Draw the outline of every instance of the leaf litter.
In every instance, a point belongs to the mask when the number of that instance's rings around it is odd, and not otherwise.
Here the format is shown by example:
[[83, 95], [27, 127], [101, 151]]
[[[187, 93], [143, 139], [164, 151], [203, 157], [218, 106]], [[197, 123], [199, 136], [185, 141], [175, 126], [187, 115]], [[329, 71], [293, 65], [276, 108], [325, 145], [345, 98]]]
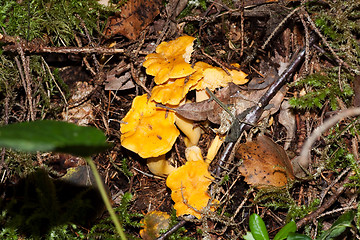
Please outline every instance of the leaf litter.
[[[128, 1], [120, 3], [121, 11], [109, 18], [103, 36], [94, 36], [75, 31], [78, 45], [59, 48], [46, 42], [39, 44], [31, 40], [27, 44], [20, 39], [20, 45], [2, 32], [0, 38], [5, 50], [11, 52], [64, 54], [72, 53], [74, 62], [82, 67], [84, 71], [95, 73], [88, 83], [93, 86], [90, 97], [86, 99], [86, 112], [92, 113], [87, 115], [81, 105], [74, 108], [75, 113], [79, 110], [83, 114], [70, 113], [74, 121], [95, 125], [106, 132], [114, 147], [109, 153], [96, 157], [99, 168], [103, 171], [113, 196], [129, 191], [134, 193], [131, 211], [146, 213], [156, 209], [168, 212], [173, 208], [170, 193], [163, 180], [151, 177], [145, 160], [121, 147], [119, 130], [134, 98], [146, 93], [144, 88], [152, 90], [155, 86], [153, 78], [146, 75], [142, 64], [145, 56], [152, 52], [162, 42], [168, 42], [186, 34], [197, 38], [191, 62], [192, 68], [198, 60], [221, 69], [226, 69], [233, 62], [241, 63], [241, 69], [248, 74], [249, 83], [241, 86], [231, 83], [214, 89], [215, 95], [235, 117], [257, 106], [261, 98], [281, 73], [287, 60], [296, 55], [298, 50], [307, 44], [308, 26], [302, 25], [301, 20], [311, 13], [311, 5], [304, 8], [305, 13], [300, 11], [301, 6], [298, 1], [273, 2], [263, 1], [260, 5], [251, 1], [234, 1], [229, 6], [222, 1], [191, 6], [190, 1], [169, 1], [165, 9], [159, 2], [145, 4], [141, 1]], [[330, 111], [325, 100], [321, 109], [301, 112], [288, 105], [287, 100], [293, 96], [299, 96], [312, 90], [311, 85], [298, 89], [292, 85], [282, 88], [267, 105], [258, 122], [240, 138], [234, 159], [227, 158], [220, 175], [212, 174], [215, 179], [213, 185], [224, 184], [217, 188], [211, 186], [207, 192], [211, 202], [216, 199], [221, 200], [216, 212], [207, 211], [200, 220], [188, 224], [186, 233], [181, 236], [216, 237], [223, 239], [237, 239], [245, 233], [248, 227], [243, 220], [252, 212], [259, 212], [272, 230], [283, 226], [288, 218], [302, 221], [306, 215], [312, 211], [311, 206], [320, 194], [324, 195], [324, 204], [317, 208], [331, 216], [355, 206], [348, 203], [349, 193], [340, 192], [342, 179], [335, 180], [345, 167], [338, 163], [350, 161], [350, 154], [357, 156], [357, 139], [345, 127], [355, 123], [345, 120], [340, 124], [348, 141], [334, 140], [330, 143], [322, 136], [313, 146], [312, 159], [308, 174], [313, 178], [295, 179], [288, 155], [292, 158], [301, 147], [299, 134], [305, 132], [305, 138], [326, 118], [330, 118], [335, 112]], [[212, 99], [196, 102], [193, 88], [188, 95], [180, 96], [191, 102], [177, 106], [165, 105], [164, 118], [173, 112], [193, 122], [193, 127], [201, 127], [202, 134], [198, 144], [204, 156], [214, 138], [227, 133], [233, 122], [227, 111]], [[185, 147], [183, 134], [165, 155], [163, 159], [173, 159], [177, 166], [185, 166]], [[335, 62], [320, 58], [317, 50], [306, 51], [306, 64], [312, 64], [314, 72], [319, 72]], [[35, 91], [44, 87], [35, 82], [33, 92], [27, 92], [27, 99], [33, 99], [37, 117], [44, 118], [54, 113], [38, 110], [45, 103], [40, 100], [46, 96]], [[3, 116], [14, 114], [22, 120], [30, 111], [26, 101], [20, 99], [21, 110], [8, 105]], [[305, 64], [293, 72], [289, 82], [296, 81], [308, 74]], [[316, 230], [318, 219], [328, 225], [334, 222], [317, 214], [307, 226]], [[124, 157], [133, 175], [130, 183], [121, 170]], [[224, 149], [224, 145], [209, 166], [209, 171], [214, 172]], [[339, 86], [349, 79], [343, 73], [348, 66], [344, 64], [338, 75]], [[338, 97], [337, 101], [341, 108], [351, 107], [351, 102]], [[275, 20], [273, 16], [284, 16], [288, 14], [289, 25], [281, 26], [281, 17]], [[358, 106], [358, 82], [354, 81], [355, 100], [353, 105]], [[55, 105], [62, 101], [55, 91], [54, 95], [48, 94]], [[125, 228], [131, 234], [139, 237], [139, 229]], [[326, 206], [326, 200], [335, 201], [338, 205]], [[302, 212], [287, 211], [301, 205]], [[98, 48], [89, 48], [81, 46], [91, 46], [98, 39]], [[331, 32], [328, 25], [324, 25], [324, 34]], [[246, 192], [252, 187], [257, 187], [256, 193]], [[57, 64], [67, 64], [59, 57]], [[185, 17], [176, 18], [184, 10]], [[333, 164], [334, 168], [324, 167], [328, 163]], [[196, 233], [196, 228], [201, 228], [202, 234]], [[338, 153], [345, 150], [343, 159]], [[342, 197], [334, 200], [329, 195]], [[280, 15], [276, 15], [278, 9], [283, 9]], [[335, 164], [329, 160], [339, 158]], [[323, 38], [320, 48], [326, 45]], [[81, 83], [76, 91], [81, 92]], [[338, 6], [328, 3], [330, 8]], [[274, 185], [281, 189], [273, 190]], [[216, 134], [211, 130], [218, 128]], [[228, 220], [228, 213], [233, 214]], [[311, 24], [311, 18], [306, 20]]]

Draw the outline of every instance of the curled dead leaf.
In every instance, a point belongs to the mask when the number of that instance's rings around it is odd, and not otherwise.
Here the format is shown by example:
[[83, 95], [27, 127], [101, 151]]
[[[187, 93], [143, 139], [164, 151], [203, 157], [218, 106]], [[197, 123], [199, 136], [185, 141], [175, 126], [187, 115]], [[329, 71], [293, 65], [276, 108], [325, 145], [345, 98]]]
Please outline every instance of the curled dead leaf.
[[246, 182], [251, 185], [254, 185], [258, 187], [271, 186], [278, 187], [282, 187], [286, 185], [289, 179], [293, 179], [295, 178], [290, 160], [282, 147], [277, 144], [270, 138], [261, 134], [255, 141], [247, 142], [240, 145], [236, 152], [236, 158], [244, 160], [240, 167], [239, 165], [239, 170], [244, 177]]

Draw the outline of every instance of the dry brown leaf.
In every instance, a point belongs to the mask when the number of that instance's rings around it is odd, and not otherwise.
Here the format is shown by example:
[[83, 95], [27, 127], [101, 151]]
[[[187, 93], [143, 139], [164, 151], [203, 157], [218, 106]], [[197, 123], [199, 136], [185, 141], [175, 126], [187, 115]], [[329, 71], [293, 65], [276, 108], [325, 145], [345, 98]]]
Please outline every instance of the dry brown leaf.
[[108, 18], [108, 22], [104, 35], [111, 36], [116, 34], [120, 34], [131, 40], [136, 40], [139, 36], [141, 31], [152, 22], [155, 17], [160, 13], [160, 9], [162, 2], [159, 0], [150, 1], [138, 0], [130, 0], [121, 8], [120, 12], [120, 16], [116, 16]]
[[[267, 90], [269, 86], [263, 89], [259, 90], [246, 90], [242, 89], [235, 84], [229, 83], [227, 87], [221, 89], [215, 94], [218, 99], [223, 103], [228, 106], [232, 107], [236, 109], [235, 115], [238, 115], [257, 104], [260, 98], [264, 95]], [[197, 121], [201, 121], [208, 120], [213, 123], [218, 124], [222, 124], [222, 118], [224, 110], [216, 103], [213, 101], [206, 100], [201, 102], [195, 103], [191, 103], [185, 104], [175, 109], [174, 110], [180, 115], [190, 120]], [[267, 116], [271, 115], [278, 111], [285, 95], [287, 90], [284, 86], [273, 98], [265, 109], [265, 110], [260, 119], [260, 120]]]
[[288, 179], [295, 179], [293, 169], [290, 161], [286, 153], [282, 147], [277, 144], [270, 138], [261, 134], [255, 141], [248, 142], [240, 145], [236, 152], [236, 157], [243, 160], [243, 162], [239, 168], [239, 170], [244, 177], [246, 182], [251, 185], [259, 187], [267, 186], [282, 187], [287, 184]]
[[121, 61], [118, 65], [109, 71], [106, 75], [105, 86], [105, 90], [124, 90], [134, 88], [135, 86], [131, 78], [130, 70], [130, 66], [123, 61]]

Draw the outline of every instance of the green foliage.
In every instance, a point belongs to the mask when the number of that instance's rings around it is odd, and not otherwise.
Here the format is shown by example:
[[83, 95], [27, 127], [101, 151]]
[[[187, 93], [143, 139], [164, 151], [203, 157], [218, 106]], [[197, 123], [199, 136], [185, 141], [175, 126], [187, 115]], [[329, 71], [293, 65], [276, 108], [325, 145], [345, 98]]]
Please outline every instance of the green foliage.
[[335, 239], [343, 233], [347, 228], [351, 228], [352, 226], [352, 224], [351, 224], [354, 219], [355, 214], [354, 211], [349, 211], [340, 216], [334, 223], [331, 227], [331, 228], [326, 231], [317, 238], [317, 240], [330, 240]]
[[105, 135], [99, 130], [95, 128], [80, 126], [65, 122], [46, 120], [40, 120], [38, 121], [18, 123], [7, 125], [0, 127], [0, 146], [28, 152], [43, 151], [64, 152], [86, 157], [105, 149], [108, 147]]
[[287, 209], [295, 205], [296, 205], [294, 200], [288, 190], [289, 189], [283, 188], [265, 188], [259, 190], [254, 199], [255, 204], [261, 204], [262, 206], [276, 208], [274, 209], [283, 208]]
[[260, 216], [254, 213], [254, 214], [251, 215], [249, 219], [249, 226], [251, 233], [253, 236], [255, 240], [269, 240], [268, 232], [267, 230], [264, 222]]
[[48, 37], [50, 42], [57, 46], [66, 46], [72, 43], [75, 45], [74, 38], [74, 30], [84, 35], [84, 31], [81, 27], [81, 18], [84, 22], [91, 36], [96, 32], [102, 31], [97, 28], [98, 16], [105, 20], [110, 10], [98, 4], [96, 0], [49, 0], [45, 1], [39, 0], [28, 0], [18, 4], [16, 0], [0, 1], [0, 25], [6, 29], [7, 34], [14, 36], [19, 36], [30, 41], [36, 38], [44, 38]]
[[[254, 213], [250, 216], [249, 220], [249, 224], [250, 232], [246, 232], [248, 233], [242, 237], [246, 240], [269, 240], [269, 236], [264, 222], [260, 216]], [[279, 232], [275, 235], [274, 240], [283, 240], [287, 238], [289, 234], [294, 233], [295, 233], [296, 229], [296, 225], [294, 221], [290, 221], [290, 222], [286, 224], [283, 228], [281, 228]]]
[[[55, 115], [60, 110], [61, 104], [57, 104], [57, 108], [54, 108], [53, 104], [51, 104], [53, 96], [58, 95], [63, 100], [62, 96], [60, 96], [60, 91], [55, 82], [56, 81], [62, 91], [68, 97], [68, 89], [66, 84], [62, 80], [56, 70], [52, 73], [48, 71], [43, 59], [41, 56], [30, 56], [29, 63], [31, 83], [34, 90], [32, 94], [33, 99], [38, 99], [38, 106], [41, 110], [42, 115], [39, 117], [42, 118], [46, 113], [47, 116]], [[8, 98], [8, 107], [9, 111], [14, 108], [22, 96], [21, 94], [24, 88], [15, 60], [10, 56], [0, 55], [0, 99]], [[0, 103], [0, 112], [5, 110], [5, 101], [1, 100]], [[2, 116], [6, 115], [4, 112]]]
[[[352, 227], [352, 222], [354, 219], [355, 214], [354, 211], [349, 211], [340, 216], [333, 224], [330, 228], [324, 232], [316, 239], [319, 240], [333, 240], [335, 239], [345, 232], [348, 228]], [[269, 239], [268, 232], [264, 222], [260, 216], [254, 213], [250, 216], [249, 221], [249, 226], [250, 230], [243, 238], [246, 240], [265, 240]], [[273, 240], [285, 240], [283, 239], [292, 240], [312, 240], [308, 236], [301, 234], [295, 233], [297, 228], [295, 223], [293, 220], [288, 223], [282, 228], [280, 230], [275, 236]]]
[[[77, 126], [73, 124], [48, 120], [18, 123], [0, 127], [0, 146], [11, 148], [22, 151], [56, 151], [74, 154], [85, 157], [92, 171], [97, 186], [96, 191], [101, 196], [115, 226], [117, 233], [122, 240], [126, 239], [119, 221], [116, 216], [113, 210], [103, 183], [94, 163], [89, 155], [94, 154], [108, 147], [105, 136], [102, 132], [95, 128]], [[24, 234], [29, 235], [41, 236], [47, 233], [51, 227], [61, 225], [76, 218], [63, 217], [58, 217], [69, 209], [72, 217], [77, 216], [74, 210], [77, 207], [85, 208], [90, 205], [86, 203], [77, 204], [69, 203], [67, 198], [63, 199], [63, 194], [57, 194], [57, 189], [54, 183], [44, 171], [39, 171], [27, 176], [23, 182], [20, 181], [11, 198], [12, 200], [6, 207], [9, 214], [10, 221], [6, 223], [11, 227], [21, 230]], [[77, 189], [74, 194], [82, 196], [83, 191]], [[91, 202], [90, 207], [99, 207], [92, 212], [95, 212], [101, 208]], [[85, 215], [82, 221], [91, 220], [90, 216]], [[82, 217], [89, 211], [78, 211]], [[62, 203], [65, 202], [66, 207], [60, 207], [58, 201]], [[28, 226], [30, 222], [32, 227]]]
[[295, 98], [290, 99], [290, 104], [294, 107], [300, 109], [317, 109], [322, 108], [325, 101], [328, 101], [330, 106], [335, 111], [338, 107], [338, 103], [337, 98], [341, 99], [347, 104], [350, 102], [353, 91], [349, 83], [352, 79], [351, 75], [346, 73], [342, 73], [339, 81], [338, 69], [334, 68], [325, 73], [318, 73], [310, 75], [305, 78], [298, 81], [294, 84], [297, 88], [301, 88], [305, 87], [307, 89], [307, 93], [303, 96]]
[[13, 229], [27, 236], [37, 237], [44, 236], [55, 228], [74, 221], [78, 224], [85, 225], [95, 218], [99, 209], [105, 209], [102, 200], [98, 192], [95, 188], [77, 185], [61, 180], [54, 180], [48, 176], [46, 171], [40, 169], [22, 179], [15, 185], [6, 190], [6, 198], [10, 200], [4, 202], [6, 213], [6, 221], [2, 225], [6, 228]]
[[290, 233], [295, 233], [297, 229], [296, 224], [293, 220], [292, 220], [283, 227], [280, 230], [275, 236], [273, 240], [282, 240], [287, 238]]

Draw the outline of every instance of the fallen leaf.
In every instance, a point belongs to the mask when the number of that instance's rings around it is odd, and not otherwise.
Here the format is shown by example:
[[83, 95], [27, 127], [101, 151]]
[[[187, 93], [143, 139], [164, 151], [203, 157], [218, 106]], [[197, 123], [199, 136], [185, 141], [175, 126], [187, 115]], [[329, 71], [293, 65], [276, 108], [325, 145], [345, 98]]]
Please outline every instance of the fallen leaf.
[[282, 147], [277, 144], [270, 138], [261, 134], [255, 141], [247, 142], [240, 145], [236, 152], [236, 158], [244, 160], [240, 167], [239, 165], [239, 170], [244, 177], [247, 183], [258, 187], [271, 186], [278, 187], [282, 187], [288, 183], [288, 179], [295, 179], [293, 169], [290, 161], [286, 153]]
[[140, 230], [140, 235], [142, 239], [147, 240], [152, 240], [158, 238], [160, 235], [160, 231], [168, 229], [170, 225], [170, 215], [165, 212], [157, 211], [152, 211], [148, 213], [147, 213], [144, 218], [139, 222], [144, 225], [142, 230]]
[[[234, 115], [238, 115], [242, 113], [248, 109], [256, 105], [261, 97], [265, 94], [269, 86], [263, 89], [259, 90], [250, 90], [242, 89], [235, 84], [229, 83], [227, 87], [220, 89], [215, 95], [220, 101], [230, 108], [234, 108]], [[228, 115], [223, 108], [218, 105], [215, 101], [207, 100], [203, 100], [205, 101], [195, 103], [191, 103], [185, 104], [177, 108], [173, 109], [177, 113], [185, 118], [195, 121], [201, 121], [208, 120], [213, 123], [221, 125], [225, 123], [228, 120], [223, 117]], [[284, 87], [279, 90], [279, 91], [265, 108], [265, 110], [259, 120], [263, 119], [265, 117], [273, 114], [278, 111], [288, 88]], [[226, 128], [225, 130], [221, 132], [227, 132]]]
[[131, 78], [131, 75], [129, 70], [130, 66], [123, 61], [122, 61], [115, 67], [109, 71], [106, 75], [105, 86], [105, 90], [124, 90], [134, 88], [135, 86]]
[[105, 36], [111, 36], [116, 34], [120, 34], [131, 40], [136, 40], [139, 36], [141, 31], [147, 27], [154, 19], [160, 12], [160, 8], [162, 3], [160, 0], [149, 1], [139, 0], [129, 0], [120, 10], [120, 16], [113, 16], [108, 19], [108, 23], [105, 29]]
[[292, 110], [291, 112], [291, 107], [288, 101], [283, 101], [283, 103], [281, 104], [279, 116], [279, 123], [285, 127], [287, 135], [285, 144], [284, 145], [284, 149], [287, 150], [290, 146], [291, 141], [294, 139], [295, 135], [296, 128], [295, 121], [295, 115]]

